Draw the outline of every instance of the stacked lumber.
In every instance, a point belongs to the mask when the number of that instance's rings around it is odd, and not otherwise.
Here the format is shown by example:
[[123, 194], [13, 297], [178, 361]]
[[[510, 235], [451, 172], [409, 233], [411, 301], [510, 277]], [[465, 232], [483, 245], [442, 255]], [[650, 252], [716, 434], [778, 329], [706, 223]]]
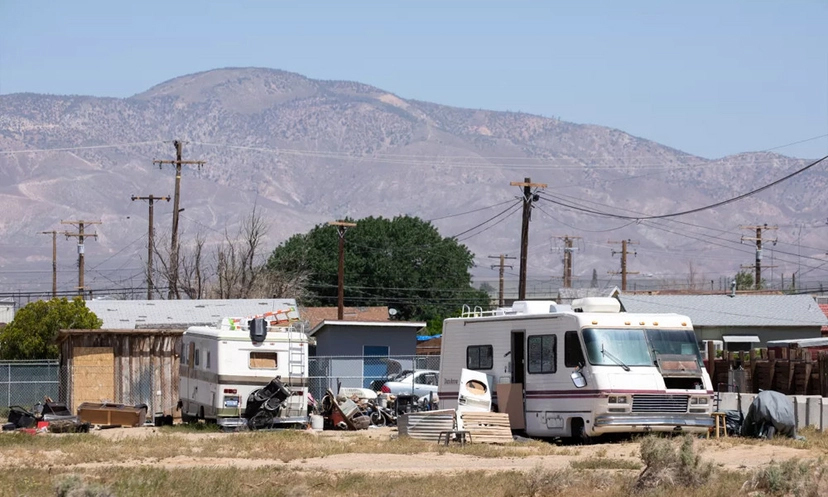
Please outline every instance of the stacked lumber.
[[482, 412], [461, 412], [460, 416], [462, 424], [462, 429], [469, 432], [472, 443], [511, 443], [513, 439], [509, 421], [509, 417], [507, 413]]

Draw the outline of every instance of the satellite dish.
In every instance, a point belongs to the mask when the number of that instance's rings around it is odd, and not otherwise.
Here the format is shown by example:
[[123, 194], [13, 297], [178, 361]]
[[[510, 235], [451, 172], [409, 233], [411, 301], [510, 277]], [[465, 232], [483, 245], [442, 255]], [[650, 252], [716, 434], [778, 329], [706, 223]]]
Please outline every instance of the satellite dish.
[[389, 308], [388, 310], [388, 314], [393, 317], [394, 315], [395, 317], [398, 313], [398, 311], [397, 310], [393, 308]]

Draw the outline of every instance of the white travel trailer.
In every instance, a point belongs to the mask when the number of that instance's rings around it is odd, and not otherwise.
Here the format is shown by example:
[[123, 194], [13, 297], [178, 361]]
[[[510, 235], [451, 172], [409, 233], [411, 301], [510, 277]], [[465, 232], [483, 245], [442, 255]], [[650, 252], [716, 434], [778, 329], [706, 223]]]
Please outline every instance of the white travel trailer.
[[180, 370], [180, 404], [183, 421], [202, 419], [216, 422], [224, 426], [243, 425], [246, 404], [250, 393], [266, 385], [277, 376], [292, 393], [283, 404], [279, 417], [273, 420], [273, 424], [307, 424], [308, 356], [308, 337], [302, 329], [297, 310], [294, 305], [256, 318], [264, 318], [263, 326], [253, 330], [249, 327], [250, 318], [223, 318], [216, 327], [199, 326], [191, 327], [183, 334]]
[[460, 376], [463, 367], [488, 374], [491, 389], [500, 396], [492, 402], [509, 415], [513, 429], [524, 429], [529, 436], [584, 438], [610, 433], [665, 431], [704, 433], [714, 424], [711, 415], [713, 391], [710, 379], [703, 365], [694, 331], [688, 317], [676, 314], [636, 314], [620, 312], [620, 302], [611, 298], [588, 298], [574, 301], [572, 306], [559, 305], [552, 301], [517, 301], [511, 307], [492, 311], [466, 310], [461, 317], [445, 320], [442, 335], [439, 395], [442, 407], [457, 408]]

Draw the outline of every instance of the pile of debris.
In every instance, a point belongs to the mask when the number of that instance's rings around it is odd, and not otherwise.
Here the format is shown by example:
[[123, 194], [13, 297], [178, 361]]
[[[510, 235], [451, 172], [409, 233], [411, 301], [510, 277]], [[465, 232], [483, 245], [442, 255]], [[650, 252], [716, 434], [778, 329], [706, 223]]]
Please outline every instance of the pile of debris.
[[2, 431], [18, 431], [32, 434], [40, 432], [65, 433], [85, 433], [89, 431], [91, 424], [83, 421], [77, 416], [72, 415], [64, 403], [54, 402], [48, 399], [43, 403], [38, 403], [31, 412], [20, 406], [9, 406], [8, 422], [2, 426]]
[[394, 396], [376, 392], [367, 388], [339, 388], [339, 395], [335, 395], [329, 388], [320, 402], [312, 404], [315, 414], [323, 416], [324, 420], [324, 427], [328, 429], [359, 430], [371, 427], [395, 426], [400, 415], [407, 413], [429, 410], [432, 406], [427, 403], [427, 399], [421, 399], [414, 395], [400, 395]]
[[307, 413], [293, 413], [288, 406], [287, 400], [295, 394], [282, 383], [280, 377], [276, 377], [268, 383], [265, 387], [255, 390], [248, 396], [244, 413], [247, 427], [253, 430], [271, 429], [277, 426], [299, 426], [303, 427], [307, 425]]

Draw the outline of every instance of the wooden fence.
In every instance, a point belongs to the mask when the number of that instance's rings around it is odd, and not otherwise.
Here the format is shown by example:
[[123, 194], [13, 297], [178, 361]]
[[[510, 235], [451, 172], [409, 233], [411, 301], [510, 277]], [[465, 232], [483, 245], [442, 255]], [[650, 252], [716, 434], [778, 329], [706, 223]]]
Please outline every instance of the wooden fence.
[[761, 390], [774, 390], [787, 395], [819, 395], [828, 398], [828, 351], [812, 351], [801, 348], [762, 348], [749, 351], [726, 353], [726, 357], [715, 359], [712, 364], [707, 365], [714, 389], [718, 391], [733, 391], [737, 389], [744, 393], [757, 393]]

